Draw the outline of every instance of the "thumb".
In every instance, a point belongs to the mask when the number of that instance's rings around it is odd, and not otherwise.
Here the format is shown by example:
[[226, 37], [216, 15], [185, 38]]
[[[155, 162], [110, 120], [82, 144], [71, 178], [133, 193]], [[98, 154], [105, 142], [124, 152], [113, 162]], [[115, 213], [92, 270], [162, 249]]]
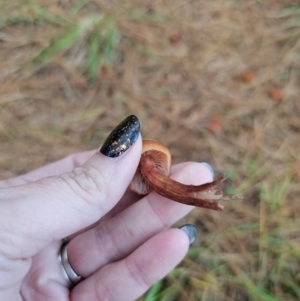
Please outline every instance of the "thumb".
[[92, 224], [116, 205], [126, 190], [134, 174], [140, 159], [141, 149], [141, 139], [139, 133], [140, 127], [139, 120], [133, 115], [128, 117], [115, 128], [98, 152], [85, 164], [69, 173], [54, 177], [45, 178], [36, 182], [11, 188], [0, 189], [0, 252], [10, 258], [30, 257], [53, 241], [61, 239]]

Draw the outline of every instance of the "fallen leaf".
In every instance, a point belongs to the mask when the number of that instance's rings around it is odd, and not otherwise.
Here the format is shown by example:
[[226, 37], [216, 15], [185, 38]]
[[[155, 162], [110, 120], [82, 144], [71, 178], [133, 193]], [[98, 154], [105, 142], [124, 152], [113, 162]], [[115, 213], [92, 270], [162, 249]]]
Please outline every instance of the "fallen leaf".
[[254, 79], [255, 75], [256, 74], [252, 71], [249, 71], [245, 72], [242, 76], [242, 80], [245, 82], [250, 82]]
[[208, 128], [215, 133], [217, 133], [221, 131], [222, 129], [222, 124], [220, 120], [216, 118], [213, 118], [209, 120], [208, 124]]
[[176, 31], [172, 33], [170, 37], [170, 42], [174, 44], [178, 43], [181, 39], [181, 34], [177, 31]]
[[282, 99], [283, 97], [283, 91], [281, 89], [277, 88], [272, 88], [269, 92], [269, 96], [274, 100], [278, 101]]

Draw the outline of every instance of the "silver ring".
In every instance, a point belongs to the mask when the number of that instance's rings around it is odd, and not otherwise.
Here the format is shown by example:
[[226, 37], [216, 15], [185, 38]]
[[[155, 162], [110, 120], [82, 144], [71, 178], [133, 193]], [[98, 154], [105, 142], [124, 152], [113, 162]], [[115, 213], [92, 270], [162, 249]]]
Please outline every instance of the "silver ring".
[[74, 271], [69, 262], [68, 258], [67, 247], [68, 243], [63, 243], [59, 254], [59, 261], [61, 262], [63, 273], [65, 277], [65, 278], [68, 282], [69, 287], [72, 287], [79, 283], [83, 278]]

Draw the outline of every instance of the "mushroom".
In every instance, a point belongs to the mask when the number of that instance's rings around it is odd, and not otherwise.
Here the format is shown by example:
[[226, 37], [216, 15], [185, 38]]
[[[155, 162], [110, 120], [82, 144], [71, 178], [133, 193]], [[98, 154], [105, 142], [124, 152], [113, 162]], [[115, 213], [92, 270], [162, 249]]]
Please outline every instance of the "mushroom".
[[174, 180], [169, 177], [171, 164], [171, 155], [169, 150], [166, 146], [159, 142], [154, 140], [143, 140], [143, 147], [140, 161], [136, 172], [130, 185], [130, 189], [140, 195], [145, 195], [149, 193], [153, 190], [165, 197], [180, 203], [219, 211], [223, 211], [223, 206], [216, 202], [221, 200], [242, 199], [233, 195], [226, 195], [219, 189], [215, 187], [226, 179], [225, 175], [220, 176], [219, 178], [211, 182], [199, 185], [185, 185]]

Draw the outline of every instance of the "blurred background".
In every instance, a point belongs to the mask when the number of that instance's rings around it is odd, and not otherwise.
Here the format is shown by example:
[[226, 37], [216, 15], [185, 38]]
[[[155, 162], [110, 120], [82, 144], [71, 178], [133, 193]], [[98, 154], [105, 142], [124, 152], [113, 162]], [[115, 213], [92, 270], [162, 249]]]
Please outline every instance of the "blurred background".
[[0, 180], [16, 176], [75, 152], [97, 148], [116, 125], [130, 113], [140, 117], [143, 137], [159, 140], [170, 147], [174, 163], [185, 161], [209, 162], [217, 174], [226, 173], [229, 178], [223, 186], [226, 192], [245, 196], [244, 200], [227, 202], [222, 213], [197, 208], [180, 223], [195, 223], [200, 234], [185, 260], [169, 275], [150, 289], [140, 300], [199, 300], [204, 301], [225, 300], [262, 300], [271, 301], [300, 299], [300, 213], [300, 187], [299, 183], [300, 169], [299, 139], [300, 125], [300, 1], [180, 0], [135, 1], [101, 0], [53, 0], [7, 1], [0, 2]]

